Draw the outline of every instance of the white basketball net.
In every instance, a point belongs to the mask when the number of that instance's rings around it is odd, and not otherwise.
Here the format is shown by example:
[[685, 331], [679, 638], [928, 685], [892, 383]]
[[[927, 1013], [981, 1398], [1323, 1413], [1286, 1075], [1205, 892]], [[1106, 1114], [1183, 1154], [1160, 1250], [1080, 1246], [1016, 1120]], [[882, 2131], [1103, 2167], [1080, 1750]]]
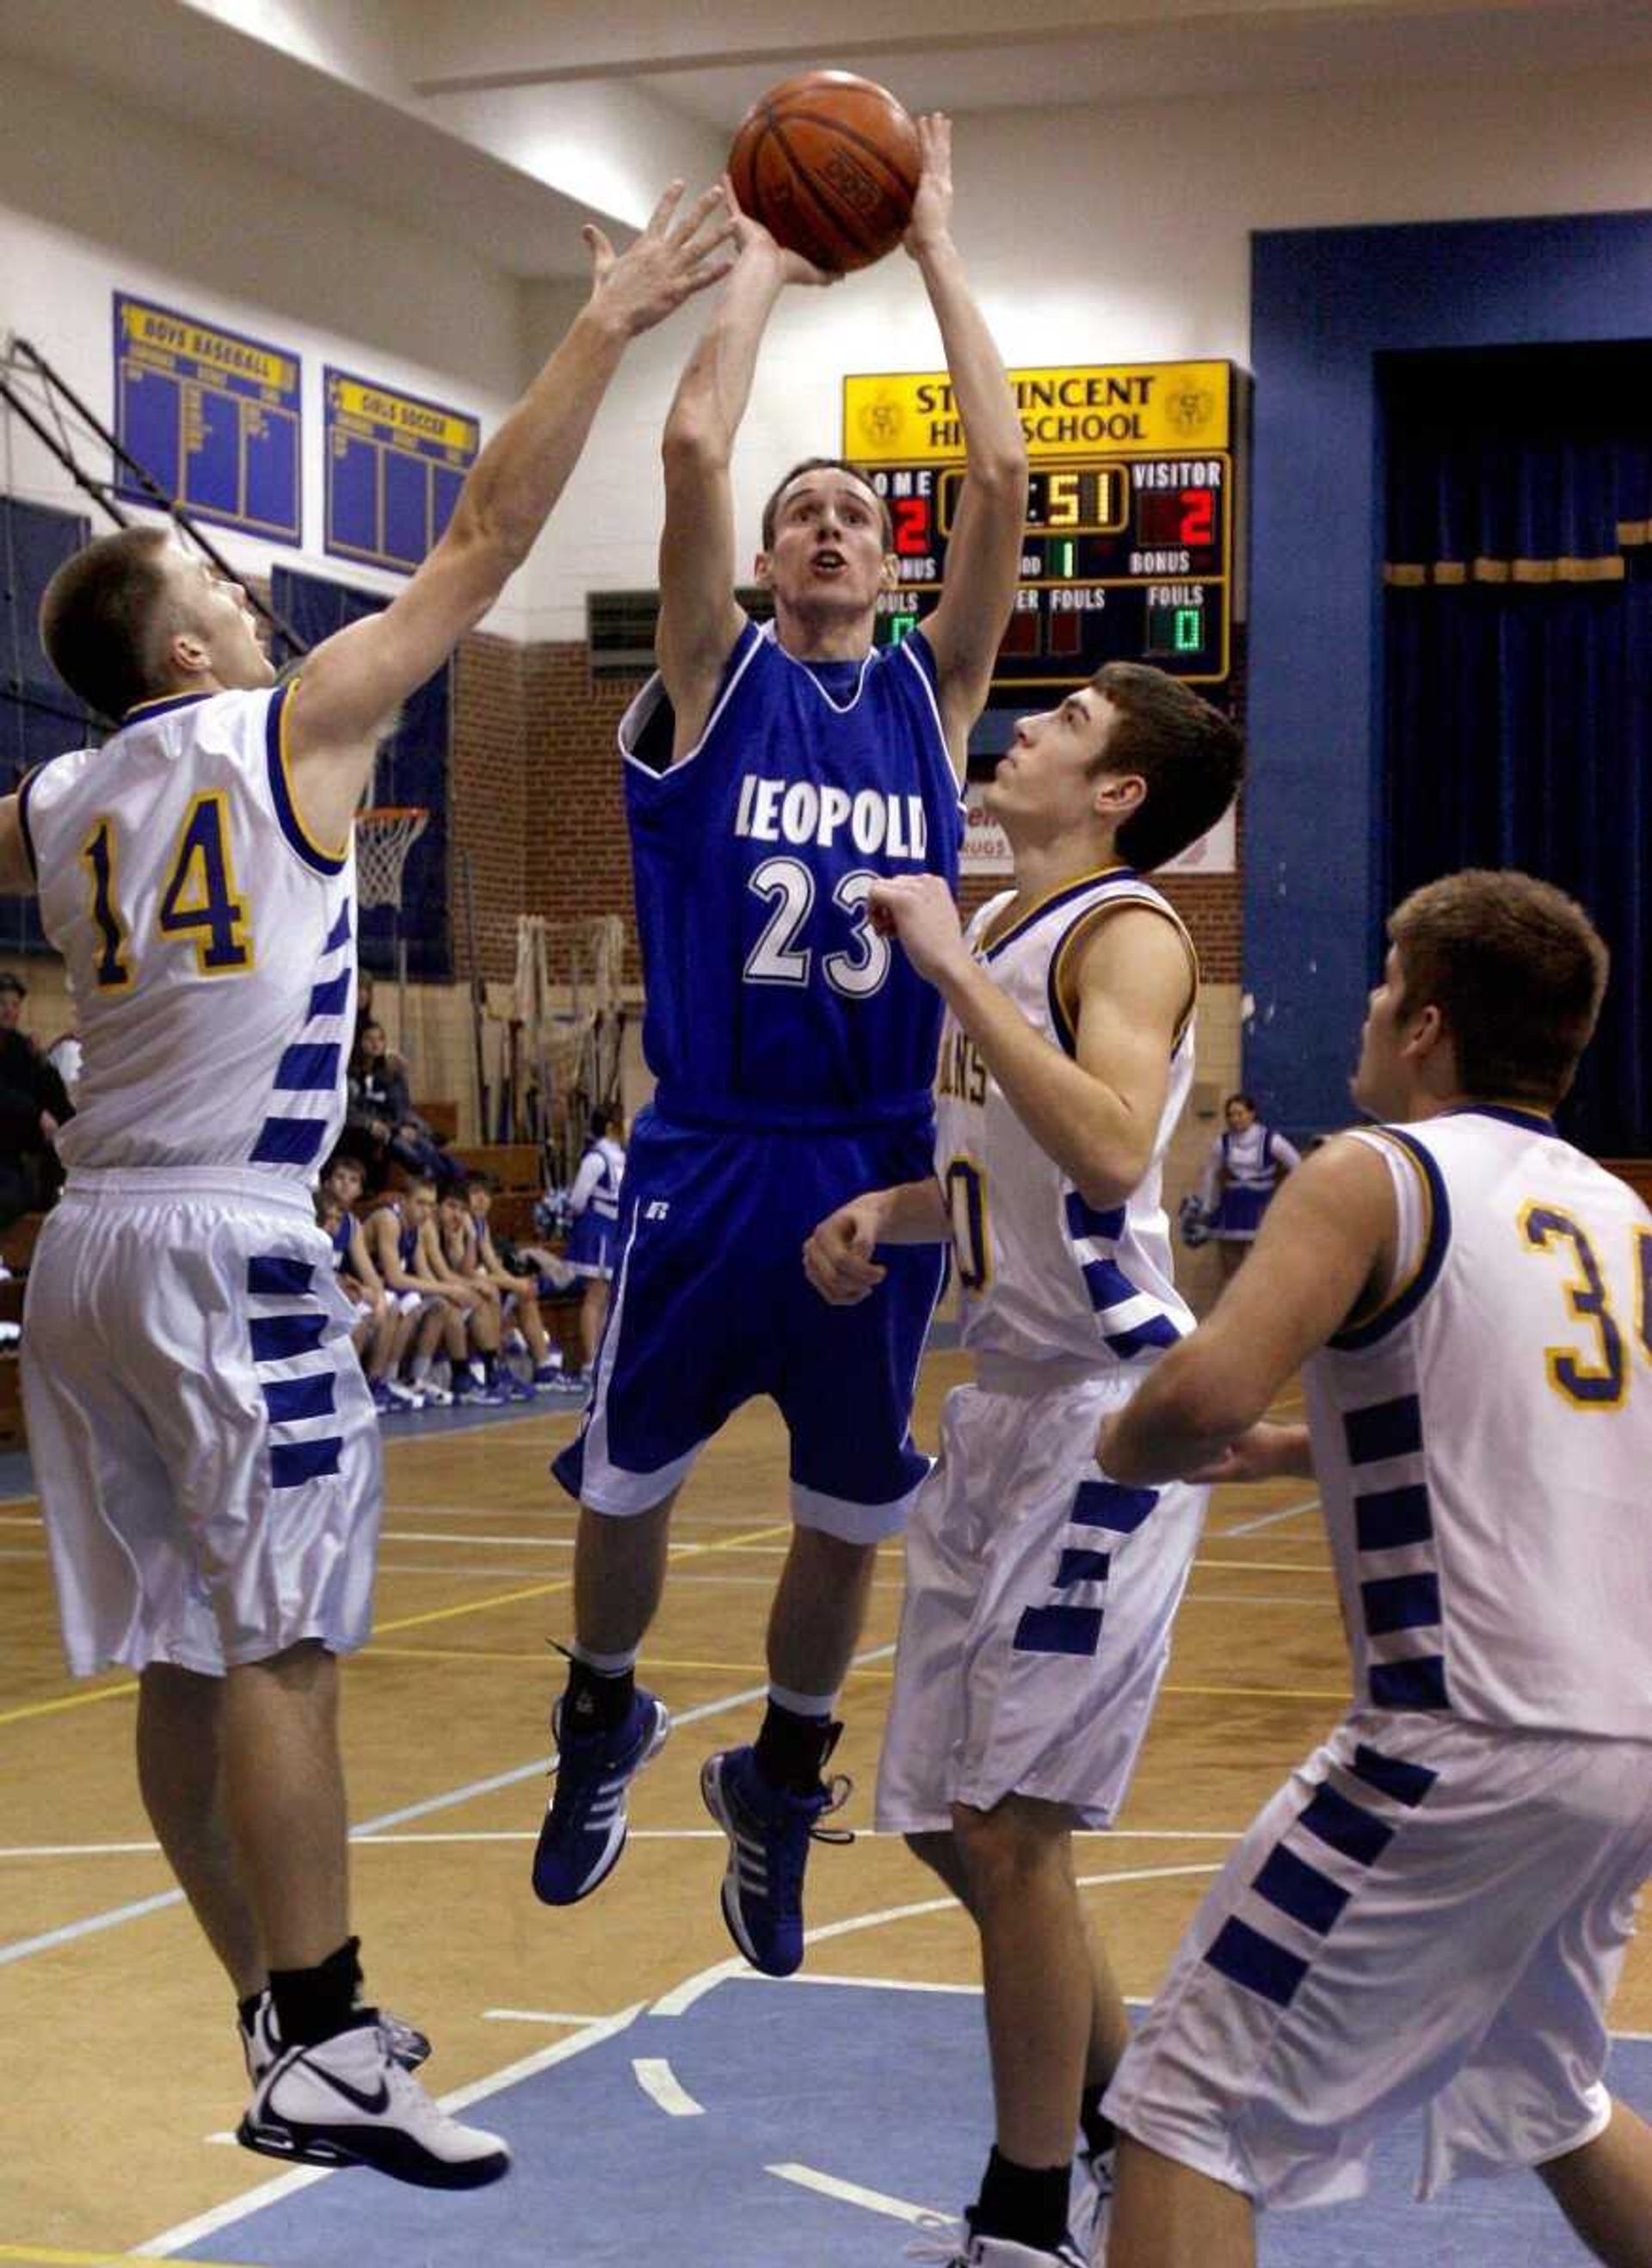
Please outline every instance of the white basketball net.
[[407, 855], [428, 825], [429, 811], [417, 807], [382, 807], [358, 812], [355, 823], [358, 898], [362, 908], [400, 904], [402, 879]]

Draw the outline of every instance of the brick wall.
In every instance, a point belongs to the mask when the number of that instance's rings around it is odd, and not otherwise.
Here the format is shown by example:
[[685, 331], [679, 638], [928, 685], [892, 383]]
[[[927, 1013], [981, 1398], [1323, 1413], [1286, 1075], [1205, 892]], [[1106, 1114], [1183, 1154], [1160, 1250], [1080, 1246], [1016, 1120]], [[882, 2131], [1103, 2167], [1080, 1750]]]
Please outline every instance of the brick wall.
[[[542, 913], [553, 924], [553, 954], [585, 918], [615, 910], [623, 915], [628, 929], [627, 981], [640, 983], [621, 772], [614, 744], [620, 719], [642, 678], [592, 680], [583, 642], [546, 644], [519, 650], [490, 637], [466, 641], [456, 675], [453, 791], [455, 844], [468, 844], [476, 862], [479, 954], [485, 976], [508, 981], [514, 965], [514, 917], [519, 910]], [[1163, 887], [1191, 932], [1207, 983], [1236, 984], [1240, 979], [1241, 891], [1238, 875], [1170, 876]], [[999, 877], [971, 877], [964, 884], [962, 902], [969, 911], [1004, 885]], [[464, 972], [462, 924], [455, 922], [456, 968]], [[511, 772], [511, 703], [515, 703], [516, 770]]]

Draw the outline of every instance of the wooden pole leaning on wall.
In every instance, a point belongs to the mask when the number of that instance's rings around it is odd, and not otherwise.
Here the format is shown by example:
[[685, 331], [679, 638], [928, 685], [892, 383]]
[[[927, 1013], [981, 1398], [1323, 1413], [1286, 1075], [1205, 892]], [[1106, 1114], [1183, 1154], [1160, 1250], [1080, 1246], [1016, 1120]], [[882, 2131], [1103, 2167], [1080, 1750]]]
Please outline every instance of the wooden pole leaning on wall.
[[485, 986], [480, 968], [476, 936], [473, 860], [468, 849], [460, 848], [458, 855], [472, 1015], [474, 1097], [476, 1140], [484, 1143], [488, 1140], [488, 1089], [485, 1062], [485, 1029], [486, 1005]]

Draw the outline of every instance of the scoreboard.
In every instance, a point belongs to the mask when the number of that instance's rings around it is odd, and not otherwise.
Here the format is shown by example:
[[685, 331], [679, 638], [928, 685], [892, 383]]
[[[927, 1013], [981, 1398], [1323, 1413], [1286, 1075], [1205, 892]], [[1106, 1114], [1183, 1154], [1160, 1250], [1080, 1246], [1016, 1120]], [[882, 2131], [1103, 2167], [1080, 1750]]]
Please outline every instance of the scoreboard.
[[[299, 354], [118, 291], [114, 296], [115, 430], [119, 443], [164, 492], [196, 517], [272, 541], [297, 544], [300, 534], [301, 363]], [[114, 492], [132, 501], [152, 505], [155, 497], [120, 467]]]
[[[1212, 362], [1027, 369], [1009, 372], [1029, 447], [1030, 470], [1020, 590], [994, 673], [992, 696], [1014, 700], [1025, 691], [1071, 683], [1113, 659], [1147, 660], [1195, 684], [1221, 685], [1231, 668], [1239, 508], [1235, 473], [1242, 466], [1248, 380], [1234, 364]], [[880, 600], [879, 644], [901, 638], [941, 594], [965, 479], [962, 429], [947, 373], [852, 375], [844, 380], [844, 455], [864, 468], [890, 508], [900, 585]]]

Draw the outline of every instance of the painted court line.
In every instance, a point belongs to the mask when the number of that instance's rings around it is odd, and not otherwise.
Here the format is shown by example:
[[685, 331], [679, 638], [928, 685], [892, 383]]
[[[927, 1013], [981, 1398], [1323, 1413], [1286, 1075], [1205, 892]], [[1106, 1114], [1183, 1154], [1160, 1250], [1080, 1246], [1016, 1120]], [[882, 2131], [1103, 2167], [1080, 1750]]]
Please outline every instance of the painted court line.
[[575, 2014], [567, 2013], [504, 2008], [489, 2008], [481, 2012], [485, 2020], [572, 2025], [584, 2027], [600, 2022], [604, 2020], [587, 2014]]
[[1247, 1535], [1316, 1510], [1321, 1499], [1316, 1496], [1223, 1528], [1219, 1536], [1213, 1536], [1212, 1540], [1226, 1540], [1232, 1537]]
[[764, 2170], [775, 2176], [836, 2200], [849, 2203], [917, 2228], [932, 2228], [938, 2231], [953, 2227], [943, 2213], [795, 2162], [767, 2166]]
[[[950, 1894], [844, 1918], [804, 1931], [805, 1948], [903, 1920], [962, 1911]], [[654, 2000], [648, 2008], [650, 2017], [679, 2017], [717, 1985], [729, 1977], [744, 1978], [751, 1974], [742, 1957], [736, 1955], [694, 1974]], [[1080, 1889], [1220, 1872], [1221, 1861], [1132, 1869], [1082, 1875], [1076, 1879]]]
[[674, 2117], [704, 2117], [705, 2108], [690, 2096], [677, 2080], [667, 2059], [661, 2058], [633, 2058], [631, 2068], [640, 2088], [662, 2110]]

